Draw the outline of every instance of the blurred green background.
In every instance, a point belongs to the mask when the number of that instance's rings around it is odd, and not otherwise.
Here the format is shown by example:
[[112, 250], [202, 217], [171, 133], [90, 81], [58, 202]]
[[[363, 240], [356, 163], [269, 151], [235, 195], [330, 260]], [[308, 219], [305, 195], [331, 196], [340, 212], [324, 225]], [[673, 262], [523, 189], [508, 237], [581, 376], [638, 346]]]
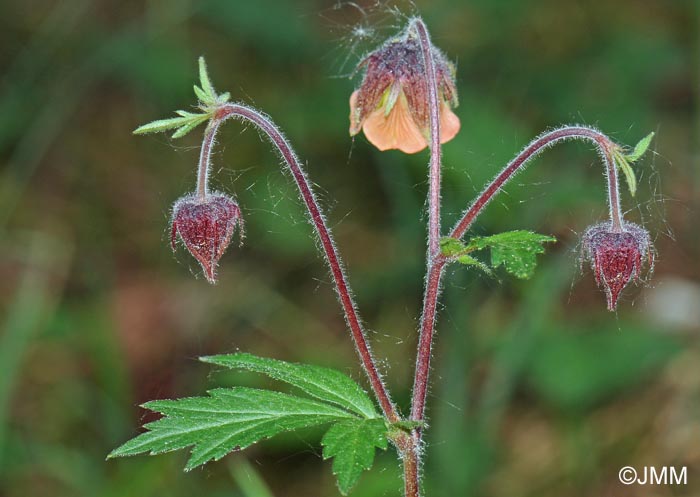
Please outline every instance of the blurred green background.
[[[169, 206], [193, 188], [200, 130], [176, 142], [164, 136], [132, 137], [134, 127], [192, 105], [197, 55], [206, 55], [216, 88], [267, 111], [286, 132], [308, 168], [345, 258], [357, 299], [393, 393], [404, 410], [408, 407], [423, 270], [427, 154], [378, 153], [362, 136], [348, 138], [348, 98], [356, 82], [347, 77], [363, 52], [397, 30], [405, 20], [384, 5], [313, 0], [153, 0], [148, 2], [5, 0], [0, 5], [0, 490], [3, 497], [50, 496], [338, 496], [328, 462], [321, 461], [317, 432], [271, 440], [185, 475], [185, 453], [105, 461], [106, 454], [153, 418], [137, 406], [150, 399], [196, 395], [211, 387], [239, 383], [274, 386], [262, 378], [215, 371], [195, 359], [201, 355], [241, 350], [268, 357], [333, 366], [364, 382], [327, 273], [291, 181], [279, 172], [279, 160], [257, 133], [232, 122], [223, 129], [215, 157], [214, 186], [237, 196], [245, 215], [248, 236], [243, 248], [232, 247], [221, 262], [219, 285], [208, 286], [190, 255], [168, 248]], [[606, 215], [601, 167], [588, 144], [564, 144], [548, 152], [515, 180], [477, 223], [479, 234], [522, 228], [557, 235], [533, 280], [492, 279], [458, 267], [449, 273], [435, 350], [425, 480], [428, 496], [554, 497], [700, 496], [700, 278], [697, 3], [686, 0], [499, 1], [485, 0], [436, 0], [400, 5], [403, 13], [422, 12], [436, 42], [458, 65], [460, 135], [445, 146], [444, 221], [446, 229], [489, 178], [531, 138], [548, 127], [566, 123], [594, 124], [621, 142], [633, 144], [651, 130], [658, 132], [652, 149], [639, 166], [640, 190], [636, 199], [623, 196], [629, 219], [647, 226], [658, 251], [653, 280], [626, 291], [618, 313], [609, 313], [589, 271], [579, 272], [578, 234]], [[624, 486], [617, 481], [618, 470], [625, 465], [688, 468], [687, 486]], [[352, 495], [399, 496], [399, 468], [393, 454], [383, 454]]]

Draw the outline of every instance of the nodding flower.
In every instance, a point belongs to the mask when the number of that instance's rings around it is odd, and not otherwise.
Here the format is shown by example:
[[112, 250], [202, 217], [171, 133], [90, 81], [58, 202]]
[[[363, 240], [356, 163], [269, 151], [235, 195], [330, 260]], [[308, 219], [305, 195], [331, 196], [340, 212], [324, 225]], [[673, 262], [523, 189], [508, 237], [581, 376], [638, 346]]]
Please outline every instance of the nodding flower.
[[175, 203], [173, 207], [171, 237], [171, 245], [174, 251], [178, 234], [187, 248], [200, 264], [208, 281], [212, 284], [216, 282], [216, 271], [218, 263], [228, 246], [237, 226], [242, 238], [243, 232], [243, 223], [239, 206], [233, 199], [226, 195], [218, 193], [212, 193], [203, 198], [194, 194], [184, 196]]
[[[359, 88], [352, 93], [350, 100], [350, 133], [352, 137], [362, 130], [369, 141], [380, 150], [398, 149], [406, 153], [415, 153], [427, 148], [430, 134], [429, 102], [428, 95], [429, 88], [419, 39], [410, 26], [403, 34], [390, 40], [363, 59], [357, 67], [366, 69]], [[451, 140], [460, 129], [460, 120], [451, 110], [459, 104], [455, 84], [455, 67], [439, 49], [431, 46], [438, 88], [441, 137], [441, 143]]]
[[648, 258], [649, 266], [653, 265], [653, 253], [648, 232], [638, 225], [623, 221], [621, 231], [612, 230], [610, 222], [605, 222], [589, 227], [584, 234], [582, 245], [583, 256], [590, 264], [594, 272], [597, 284], [605, 290], [608, 309], [612, 311], [616, 309], [619, 296], [622, 291], [633, 278], [637, 282], [640, 276], [644, 259]]

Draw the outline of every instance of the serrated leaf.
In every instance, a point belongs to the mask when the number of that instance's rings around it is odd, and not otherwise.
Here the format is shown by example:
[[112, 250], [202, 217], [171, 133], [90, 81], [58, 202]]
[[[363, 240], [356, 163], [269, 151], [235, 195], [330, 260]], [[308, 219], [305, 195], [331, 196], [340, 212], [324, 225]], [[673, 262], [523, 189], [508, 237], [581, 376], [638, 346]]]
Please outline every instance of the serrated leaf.
[[506, 271], [521, 279], [528, 279], [533, 275], [536, 264], [536, 255], [544, 252], [544, 243], [557, 241], [553, 237], [539, 234], [524, 230], [518, 230], [498, 234], [486, 237], [476, 237], [471, 239], [467, 245], [468, 249], [476, 250], [490, 248], [491, 252], [491, 264], [493, 268], [503, 265]]
[[463, 242], [453, 237], [444, 237], [440, 239], [440, 249], [443, 256], [449, 257], [453, 257], [458, 255], [466, 251], [466, 247]]
[[355, 419], [341, 421], [335, 424], [327, 431], [322, 440], [324, 459], [334, 458], [332, 468], [342, 495], [347, 495], [358, 480], [363, 471], [371, 468], [374, 461], [376, 448], [386, 450], [388, 444], [386, 427], [382, 419], [368, 419], [362, 420]]
[[233, 369], [242, 369], [267, 375], [274, 379], [285, 382], [320, 400], [336, 405], [367, 418], [374, 418], [378, 417], [374, 404], [367, 394], [358, 384], [345, 374], [332, 369], [311, 365], [291, 363], [272, 359], [258, 357], [247, 353], [237, 353], [235, 354], [211, 356], [199, 358], [203, 362], [215, 364]]
[[201, 88], [206, 96], [206, 100], [202, 100], [206, 103], [216, 101], [216, 94], [208, 74], [207, 69], [205, 58], [200, 56], [199, 61], [199, 70], [200, 82]]
[[651, 132], [643, 138], [638, 142], [630, 153], [625, 155], [625, 157], [628, 161], [633, 163], [642, 157], [647, 150], [650, 145], [655, 133]]
[[342, 409], [314, 400], [271, 391], [239, 387], [211, 390], [208, 397], [194, 397], [175, 400], [163, 400], [148, 402], [143, 407], [164, 414], [163, 418], [145, 425], [148, 431], [139, 435], [113, 451], [108, 457], [130, 456], [143, 453], [158, 454], [193, 446], [185, 470], [190, 470], [211, 460], [218, 460], [230, 452], [243, 449], [257, 442], [283, 432], [352, 418], [351, 414]]
[[616, 167], [618, 167], [623, 173], [625, 177], [628, 187], [631, 196], [635, 196], [636, 192], [637, 185], [636, 176], [633, 170], [626, 157], [619, 153], [614, 153], [613, 158]]

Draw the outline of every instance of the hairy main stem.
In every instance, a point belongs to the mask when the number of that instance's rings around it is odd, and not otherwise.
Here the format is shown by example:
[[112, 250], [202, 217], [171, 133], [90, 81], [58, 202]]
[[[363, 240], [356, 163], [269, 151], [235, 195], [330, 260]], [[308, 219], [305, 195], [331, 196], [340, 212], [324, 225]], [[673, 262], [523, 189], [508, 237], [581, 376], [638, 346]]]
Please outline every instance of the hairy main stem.
[[[430, 147], [428, 209], [428, 244], [426, 258], [426, 277], [424, 303], [431, 299], [429, 293], [439, 293], [441, 270], [443, 263], [440, 253], [441, 207], [441, 151], [440, 114], [437, 77], [431, 41], [426, 26], [419, 17], [412, 21], [411, 27], [417, 34], [422, 54], [424, 69], [424, 76], [428, 90], [428, 98], [430, 125]], [[435, 309], [426, 309], [424, 304], [421, 322], [411, 405], [411, 419], [418, 420], [417, 413], [423, 413], [428, 379], [432, 337], [435, 319]], [[412, 433], [407, 443], [408, 447], [402, 451], [403, 455], [405, 493], [406, 497], [419, 497], [420, 491], [421, 443], [422, 429], [417, 427]], [[428, 331], [426, 323], [431, 323]]]
[[205, 133], [199, 170], [200, 184], [206, 189], [206, 175], [211, 148], [217, 129], [222, 122], [231, 117], [238, 117], [250, 122], [263, 131], [277, 148], [294, 179], [320, 241], [325, 257], [330, 268], [345, 317], [364, 369], [385, 416], [392, 423], [400, 420], [399, 414], [381, 377], [371, 352], [366, 334], [363, 328], [338, 254], [331, 234], [326, 224], [308, 179], [299, 161], [289, 143], [270, 118], [254, 109], [240, 104], [223, 104], [217, 109]]
[[420, 446], [415, 434], [404, 433], [399, 436], [394, 441], [398, 449], [403, 464], [404, 476], [404, 497], [420, 497], [420, 467], [421, 463], [420, 452]]

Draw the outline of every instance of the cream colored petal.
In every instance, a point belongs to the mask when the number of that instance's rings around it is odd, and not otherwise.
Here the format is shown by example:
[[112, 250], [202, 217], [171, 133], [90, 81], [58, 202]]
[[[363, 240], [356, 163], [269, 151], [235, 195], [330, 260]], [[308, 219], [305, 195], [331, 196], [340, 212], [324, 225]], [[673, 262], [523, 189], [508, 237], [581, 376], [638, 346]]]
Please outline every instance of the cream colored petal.
[[454, 138], [459, 131], [461, 126], [460, 120], [452, 111], [449, 105], [443, 102], [441, 106], [440, 119], [440, 125], [441, 143], [445, 143]]
[[[411, 116], [405, 96], [401, 93], [396, 103], [387, 116], [384, 107], [380, 107], [371, 113], [364, 122], [363, 130], [368, 140], [381, 151], [392, 149], [398, 149], [405, 153], [417, 153], [428, 146], [425, 138]], [[460, 123], [457, 118], [457, 129]]]
[[359, 116], [360, 109], [357, 108], [358, 90], [356, 90], [351, 94], [350, 101], [350, 127], [349, 131], [351, 137], [359, 133], [362, 128]]

